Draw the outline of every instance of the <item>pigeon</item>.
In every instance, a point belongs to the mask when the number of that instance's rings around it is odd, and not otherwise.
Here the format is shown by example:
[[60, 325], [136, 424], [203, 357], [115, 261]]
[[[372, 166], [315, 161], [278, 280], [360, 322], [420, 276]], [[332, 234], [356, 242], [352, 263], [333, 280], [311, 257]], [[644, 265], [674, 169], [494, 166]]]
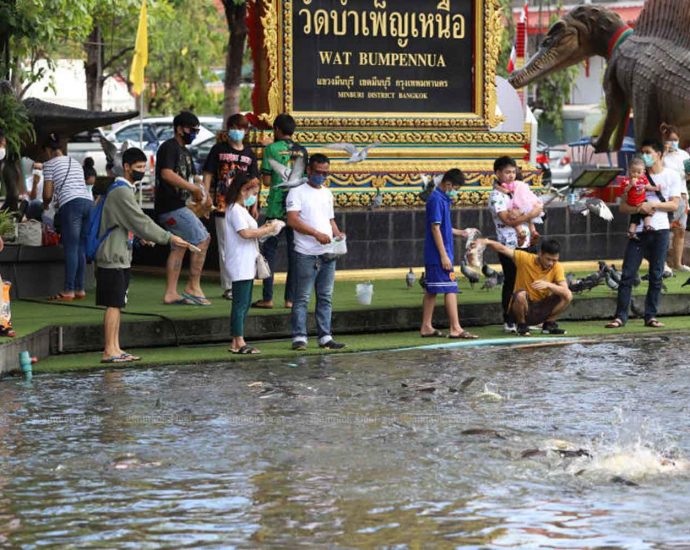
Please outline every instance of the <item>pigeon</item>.
[[364, 161], [367, 158], [369, 150], [380, 145], [380, 142], [376, 142], [359, 149], [354, 145], [350, 143], [337, 143], [327, 144], [327, 147], [331, 149], [345, 151], [352, 156], [344, 162], [349, 163], [356, 163]]
[[570, 288], [576, 280], [576, 277], [574, 273], [570, 272], [565, 275], [568, 286]]
[[422, 289], [426, 290], [426, 281], [425, 272], [422, 272], [421, 276], [418, 282]]
[[[669, 270], [665, 270], [663, 273], [662, 278], [664, 279], [669, 278], [674, 276], [673, 271]], [[649, 281], [649, 273], [646, 274], [640, 278], [643, 281]]]
[[474, 288], [474, 284], [479, 283], [480, 279], [479, 275], [474, 271], [467, 267], [466, 263], [463, 260], [460, 265], [461, 269], [461, 273], [467, 278], [472, 288]]
[[407, 273], [405, 278], [407, 287], [408, 289], [412, 288], [416, 279], [416, 277], [414, 273], [412, 268], [409, 268], [409, 272]]
[[373, 199], [371, 201], [370, 205], [370, 209], [375, 209], [380, 207], [383, 203], [383, 195], [381, 189], [382, 188], [377, 188], [377, 192]]
[[269, 159], [269, 162], [272, 169], [280, 175], [283, 181], [274, 186], [278, 188], [285, 188], [289, 189], [297, 187], [306, 183], [308, 178], [304, 176], [305, 164], [304, 157], [300, 155], [296, 157], [292, 169], [280, 163], [273, 159]]
[[683, 287], [690, 285], [690, 279], [689, 277], [688, 280], [685, 280], [687, 281], [680, 286]]
[[569, 205], [569, 208], [572, 213], [588, 216], [590, 212], [606, 221], [611, 221], [613, 218], [613, 214], [606, 204], [601, 199], [595, 198], [586, 198], [588, 199], [578, 201], [573, 204]]
[[620, 284], [621, 280], [621, 273], [617, 271], [617, 270], [614, 264], [611, 264], [610, 268], [608, 268], [608, 272], [613, 280], [617, 283]]
[[607, 286], [612, 290], [618, 290], [619, 286], [619, 282], [615, 281], [610, 272], [607, 272], [605, 278]]
[[488, 278], [497, 277], [497, 272], [491, 268], [488, 264], [484, 264], [482, 267], [482, 274], [486, 277]]
[[482, 290], [487, 290], [487, 291], [492, 289], [498, 285], [497, 272], [495, 276], [487, 277], [484, 281], [483, 285], [481, 287]]
[[504, 274], [501, 270], [501, 272], [497, 272], [497, 284], [499, 285], [503, 285], [504, 281]]
[[432, 177], [423, 173], [421, 176], [423, 189], [419, 196], [422, 201], [426, 202], [431, 194], [435, 189], [441, 182], [444, 174], [439, 174]]

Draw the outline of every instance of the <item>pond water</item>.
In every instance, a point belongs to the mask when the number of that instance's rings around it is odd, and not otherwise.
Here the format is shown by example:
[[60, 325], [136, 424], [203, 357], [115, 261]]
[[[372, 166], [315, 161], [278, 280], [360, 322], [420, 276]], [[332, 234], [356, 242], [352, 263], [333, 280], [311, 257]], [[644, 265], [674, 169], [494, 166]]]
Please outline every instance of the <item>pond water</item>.
[[249, 363], [36, 376], [30, 386], [14, 378], [0, 381], [0, 547], [148, 548], [179, 547], [293, 548], [302, 545], [339, 548], [584, 547], [658, 548], [690, 545], [690, 423], [688, 417], [690, 386], [690, 342], [684, 337], [662, 337], [628, 342], [535, 349], [494, 348], [397, 352], [259, 361]]

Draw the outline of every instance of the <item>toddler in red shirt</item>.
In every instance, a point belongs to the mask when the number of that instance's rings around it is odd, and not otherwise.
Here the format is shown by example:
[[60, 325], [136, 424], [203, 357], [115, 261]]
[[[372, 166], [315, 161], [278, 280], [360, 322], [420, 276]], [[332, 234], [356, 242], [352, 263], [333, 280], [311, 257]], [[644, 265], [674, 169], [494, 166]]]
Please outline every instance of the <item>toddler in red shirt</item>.
[[[626, 198], [626, 203], [631, 206], [638, 206], [646, 201], [646, 195], [647, 191], [656, 192], [657, 188], [649, 182], [645, 174], [645, 167], [644, 162], [640, 159], [635, 158], [630, 161], [628, 172], [628, 177], [623, 178], [622, 186], [624, 187], [623, 193]], [[651, 215], [633, 214], [630, 218], [630, 223], [628, 231], [629, 238], [635, 240], [639, 240], [636, 230], [642, 220], [644, 224], [644, 230], [649, 230], [651, 227]]]

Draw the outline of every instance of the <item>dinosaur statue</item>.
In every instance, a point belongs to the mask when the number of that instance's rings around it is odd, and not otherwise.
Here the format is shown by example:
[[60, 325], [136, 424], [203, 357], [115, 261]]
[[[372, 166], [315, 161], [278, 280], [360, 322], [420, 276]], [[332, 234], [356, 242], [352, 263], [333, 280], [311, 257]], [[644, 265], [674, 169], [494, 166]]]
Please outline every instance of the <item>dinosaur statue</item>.
[[[70, 137], [82, 131], [89, 130], [132, 118], [138, 115], [137, 111], [124, 112], [120, 113], [99, 111], [91, 111], [63, 106], [33, 98], [29, 98], [22, 101], [29, 114], [35, 130], [35, 139], [25, 139], [21, 149], [21, 156], [30, 158], [36, 161], [45, 161], [42, 145], [47, 141], [49, 134], [54, 133], [59, 136], [61, 148], [67, 152], [67, 142]], [[6, 197], [3, 208], [16, 209], [19, 194], [25, 190], [19, 160], [16, 158], [3, 161], [0, 165], [0, 178], [4, 182]], [[9, 83], [5, 81], [0, 81], [0, 94], [15, 93]]]
[[596, 54], [609, 60], [604, 79], [607, 113], [602, 130], [594, 144], [597, 152], [610, 151], [612, 138], [614, 151], [620, 148], [631, 107], [634, 114], [636, 144], [638, 148], [645, 138], [659, 138], [659, 128], [662, 121], [680, 128], [682, 141], [687, 145], [690, 141], [690, 25], [690, 12], [687, 0], [647, 0], [636, 23], [634, 31], [613, 11], [590, 4], [578, 6], [552, 25], [537, 51], [524, 68], [510, 75], [509, 82], [516, 88], [521, 88], [555, 71], [578, 63]]

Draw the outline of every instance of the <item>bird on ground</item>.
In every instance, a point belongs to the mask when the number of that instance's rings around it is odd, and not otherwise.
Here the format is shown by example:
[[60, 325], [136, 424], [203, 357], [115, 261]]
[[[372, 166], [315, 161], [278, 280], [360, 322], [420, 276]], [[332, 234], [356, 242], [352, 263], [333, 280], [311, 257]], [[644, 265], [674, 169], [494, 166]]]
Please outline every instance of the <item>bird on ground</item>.
[[467, 267], [466, 262], [462, 261], [460, 264], [461, 272], [468, 280], [473, 290], [474, 285], [480, 281], [479, 275], [474, 271]]
[[500, 272], [497, 272], [497, 284], [499, 285], [503, 285], [505, 277], [504, 278], [504, 274], [501, 270]]
[[407, 287], [408, 289], [413, 287], [416, 277], [412, 268], [409, 268], [409, 272], [407, 273], [405, 278]]
[[376, 142], [359, 149], [354, 145], [350, 143], [337, 143], [327, 144], [328, 149], [341, 150], [351, 155], [349, 159], [344, 162], [349, 163], [356, 163], [364, 161], [367, 158], [369, 150], [380, 145], [380, 142]]
[[485, 277], [489, 278], [496, 277], [498, 273], [487, 264], [482, 265], [482, 273]]
[[621, 274], [616, 268], [614, 264], [610, 264], [612, 265], [608, 268], [608, 272], [613, 280], [617, 283], [621, 283]]
[[613, 218], [613, 214], [606, 204], [600, 199], [591, 197], [584, 200], [579, 200], [573, 204], [569, 205], [569, 209], [572, 213], [587, 216], [591, 213], [607, 221], [611, 221]]
[[422, 289], [426, 290], [426, 279], [425, 272], [422, 272], [421, 276], [418, 282]]
[[565, 275], [568, 287], [570, 288], [575, 281], [576, 281], [576, 277], [575, 273], [569, 272]]
[[[662, 275], [662, 279], [666, 279], [669, 278], [674, 277], [673, 271], [669, 270], [665, 270]], [[649, 273], [648, 273], [641, 277], [642, 282], [643, 281], [649, 281]]]
[[492, 289], [498, 285], [498, 280], [496, 275], [489, 277], [485, 279], [483, 284], [480, 288], [483, 290], [487, 290], [487, 291]]
[[371, 199], [370, 208], [371, 210], [381, 207], [383, 203], [383, 195], [381, 189], [382, 188], [377, 188], [377, 190], [376, 194], [372, 200]]
[[688, 280], [685, 280], [687, 281], [680, 286], [683, 287], [690, 285], [690, 279], [689, 277]]
[[309, 179], [304, 175], [305, 167], [305, 162], [302, 155], [296, 157], [294, 164], [291, 168], [280, 163], [273, 159], [269, 159], [269, 164], [274, 171], [279, 174], [282, 179], [281, 183], [274, 185], [278, 188], [285, 188], [290, 189], [305, 184]]
[[607, 272], [605, 278], [607, 286], [612, 290], [618, 290], [619, 286], [619, 282], [615, 281], [610, 272]]

